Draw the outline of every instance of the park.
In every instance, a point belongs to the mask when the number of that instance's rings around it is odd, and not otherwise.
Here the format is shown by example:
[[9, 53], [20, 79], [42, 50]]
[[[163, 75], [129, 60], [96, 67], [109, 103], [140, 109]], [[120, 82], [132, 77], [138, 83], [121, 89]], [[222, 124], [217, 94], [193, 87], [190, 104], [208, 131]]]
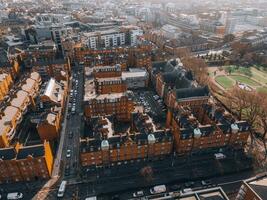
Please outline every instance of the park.
[[210, 76], [215, 83], [223, 90], [228, 90], [232, 88], [233, 86], [238, 85], [242, 88], [244, 88], [251, 91], [255, 91], [265, 93], [267, 93], [267, 71], [266, 71], [261, 67], [254, 66], [250, 67], [244, 67], [240, 66], [230, 65], [231, 66], [215, 67], [211, 67], [209, 68], [209, 72]]

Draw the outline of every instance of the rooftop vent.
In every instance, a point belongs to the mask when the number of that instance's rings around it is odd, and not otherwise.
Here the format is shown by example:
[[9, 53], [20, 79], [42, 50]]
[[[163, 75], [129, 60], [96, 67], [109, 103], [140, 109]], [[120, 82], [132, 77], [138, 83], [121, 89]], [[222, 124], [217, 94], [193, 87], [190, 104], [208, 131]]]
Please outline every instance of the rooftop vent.
[[109, 142], [107, 140], [103, 140], [101, 143], [101, 149], [104, 150], [108, 150], [109, 148]]
[[238, 125], [235, 123], [230, 125], [232, 126], [231, 127], [232, 133], [238, 133], [239, 129]]
[[148, 137], [148, 143], [150, 144], [154, 144], [156, 141], [154, 134], [149, 134]]
[[200, 138], [202, 134], [200, 129], [199, 128], [195, 128], [194, 131], [194, 137], [196, 138]]

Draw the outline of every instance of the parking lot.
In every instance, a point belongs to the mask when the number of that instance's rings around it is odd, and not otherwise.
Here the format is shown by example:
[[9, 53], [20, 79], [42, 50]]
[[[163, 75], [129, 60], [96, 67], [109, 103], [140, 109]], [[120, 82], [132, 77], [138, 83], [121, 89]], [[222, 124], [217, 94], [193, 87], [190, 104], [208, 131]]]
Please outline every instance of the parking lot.
[[139, 91], [135, 91], [134, 94], [134, 99], [137, 105], [145, 107], [144, 108], [144, 112], [149, 114], [154, 120], [154, 121], [159, 123], [161, 122], [165, 122], [167, 109], [163, 101], [156, 93], [156, 92], [149, 90], [141, 90]]

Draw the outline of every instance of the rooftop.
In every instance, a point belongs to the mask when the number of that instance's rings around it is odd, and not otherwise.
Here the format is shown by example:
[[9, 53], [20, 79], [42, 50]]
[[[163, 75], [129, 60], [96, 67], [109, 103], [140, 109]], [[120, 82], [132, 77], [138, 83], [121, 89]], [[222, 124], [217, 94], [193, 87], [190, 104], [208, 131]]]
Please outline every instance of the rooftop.
[[24, 103], [28, 98], [28, 93], [22, 90], [20, 90], [16, 93], [16, 97], [12, 99], [11, 104], [13, 106], [17, 108], [21, 109]]
[[258, 177], [247, 180], [246, 182], [257, 195], [263, 200], [267, 197], [267, 177], [266, 175], [264, 176]]
[[187, 88], [177, 89], [175, 90], [176, 98], [178, 101], [182, 101], [183, 99], [192, 98], [197, 98], [202, 97], [206, 98], [207, 97], [208, 99], [209, 95], [209, 92], [210, 94], [208, 87], [206, 86], [204, 87], [191, 88]]
[[55, 79], [51, 78], [47, 83], [45, 90], [42, 93], [42, 97], [46, 97], [47, 98], [51, 101], [55, 103], [61, 103], [64, 97], [64, 86], [61, 82], [57, 82]]
[[123, 71], [122, 74], [122, 79], [124, 80], [130, 78], [142, 77], [146, 77], [148, 76], [148, 72], [147, 74], [146, 70], [142, 70], [144, 71], [126, 71], [128, 72]]
[[0, 160], [11, 160], [16, 158], [16, 153], [15, 148], [11, 147], [9, 148], [0, 148]]
[[25, 159], [29, 156], [35, 157], [39, 157], [44, 156], [45, 151], [44, 146], [43, 144], [39, 144], [41, 145], [36, 145], [23, 147], [18, 150], [17, 159]]
[[19, 109], [15, 107], [11, 106], [7, 106], [5, 110], [4, 111], [4, 115], [0, 121], [9, 122], [13, 120], [16, 116], [19, 111]]

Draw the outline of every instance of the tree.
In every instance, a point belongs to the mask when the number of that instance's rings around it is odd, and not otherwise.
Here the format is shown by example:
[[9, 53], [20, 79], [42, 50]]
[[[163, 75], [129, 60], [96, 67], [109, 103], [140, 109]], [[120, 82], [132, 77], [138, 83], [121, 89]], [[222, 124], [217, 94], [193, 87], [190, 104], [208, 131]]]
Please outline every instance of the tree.
[[265, 150], [265, 159], [267, 154], [267, 150], [266, 144], [267, 126], [267, 95], [264, 93], [258, 93], [258, 97], [260, 102], [261, 102], [261, 106], [260, 107], [261, 111], [259, 113], [258, 118], [258, 122], [257, 126], [261, 135], [261, 139], [263, 143]]
[[147, 166], [143, 167], [140, 171], [141, 176], [145, 179], [146, 182], [151, 182], [153, 179], [153, 170], [151, 166]]
[[[265, 116], [263, 113], [262, 103], [264, 99], [264, 98], [259, 95], [256, 91], [249, 91], [242, 89], [237, 86], [227, 93], [226, 99], [227, 105], [231, 110], [235, 111], [239, 119], [239, 120], [243, 120], [247, 121], [251, 128], [250, 129], [251, 145], [253, 145], [254, 139], [254, 135], [255, 131], [258, 127], [259, 121], [259, 116], [262, 115], [262, 120], [263, 120]], [[266, 115], [267, 117], [267, 112]]]
[[209, 79], [207, 65], [204, 60], [194, 57], [186, 57], [188, 58], [184, 58], [182, 62], [183, 62], [184, 66], [191, 70], [194, 75], [197, 82], [201, 85], [207, 85], [209, 83]]
[[245, 43], [242, 43], [239, 41], [234, 43], [230, 46], [232, 47], [234, 56], [240, 55], [241, 59], [243, 57], [246, 52], [248, 52], [249, 48], [249, 45]]
[[175, 55], [179, 57], [181, 59], [186, 58], [191, 56], [191, 53], [189, 49], [187, 48], [177, 48], [175, 51]]

